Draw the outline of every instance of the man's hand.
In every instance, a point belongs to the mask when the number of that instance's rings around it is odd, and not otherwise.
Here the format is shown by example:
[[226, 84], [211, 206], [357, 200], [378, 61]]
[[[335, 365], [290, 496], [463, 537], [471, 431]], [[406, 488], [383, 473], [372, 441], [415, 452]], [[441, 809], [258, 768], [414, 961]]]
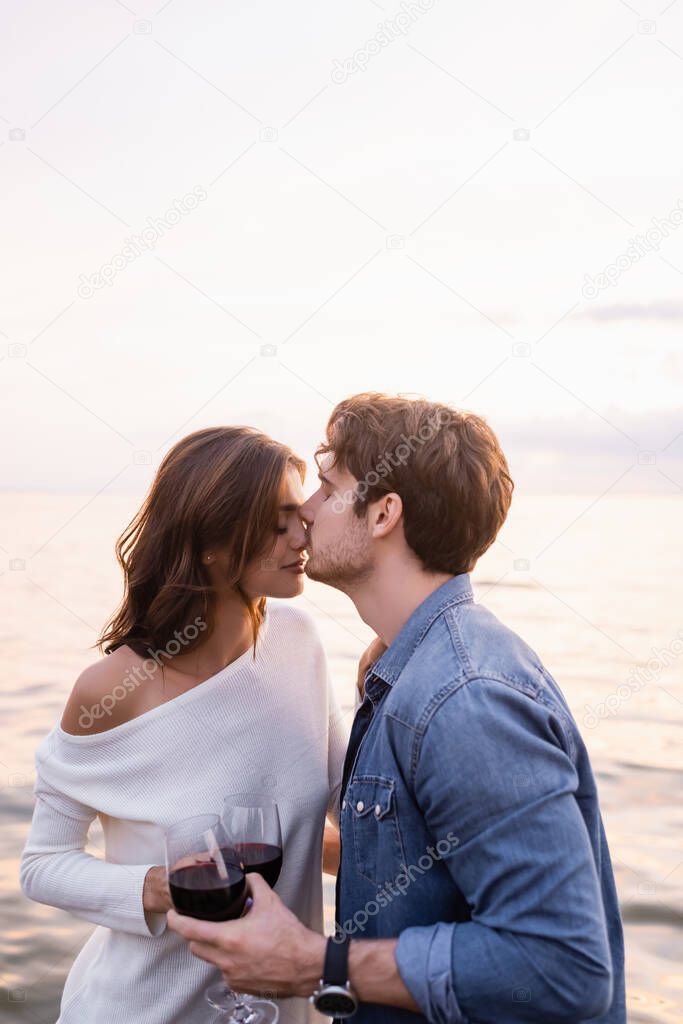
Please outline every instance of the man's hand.
[[387, 649], [387, 645], [378, 637], [376, 637], [362, 655], [359, 661], [357, 681], [357, 688], [361, 701], [364, 699], [364, 681], [366, 672], [378, 659]]
[[[251, 873], [247, 877], [254, 903], [250, 910], [239, 920], [219, 923], [201, 921], [169, 911], [168, 926], [190, 942], [190, 951], [196, 956], [218, 967], [223, 973], [226, 983], [235, 991], [280, 998], [310, 996], [317, 989], [323, 973], [326, 944], [325, 937], [306, 928], [287, 907], [259, 875]], [[419, 1008], [399, 975], [395, 959], [396, 940], [351, 941], [349, 955], [350, 984], [362, 1002], [373, 1002], [419, 1012]]]
[[162, 866], [156, 866], [149, 869], [145, 877], [143, 888], [143, 907], [145, 912], [160, 913], [166, 913], [172, 906], [168, 884], [166, 867]]
[[168, 926], [190, 942], [190, 951], [196, 956], [218, 967], [223, 973], [227, 984], [236, 991], [252, 994], [269, 994], [276, 997], [309, 996], [317, 989], [323, 970], [326, 941], [324, 937], [306, 928], [284, 904], [279, 897], [257, 873], [250, 873], [247, 878], [253, 901], [251, 909], [240, 920], [217, 923], [197, 920], [171, 910], [168, 915]]

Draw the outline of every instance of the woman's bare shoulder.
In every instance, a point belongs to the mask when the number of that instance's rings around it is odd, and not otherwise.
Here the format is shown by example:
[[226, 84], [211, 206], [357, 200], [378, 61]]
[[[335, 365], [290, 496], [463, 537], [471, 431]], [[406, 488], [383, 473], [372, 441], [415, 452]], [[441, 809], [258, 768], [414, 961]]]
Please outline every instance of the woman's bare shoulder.
[[124, 645], [85, 668], [78, 677], [66, 705], [61, 722], [61, 729], [73, 735], [90, 735], [104, 732], [133, 718], [139, 713], [139, 691], [143, 659]]

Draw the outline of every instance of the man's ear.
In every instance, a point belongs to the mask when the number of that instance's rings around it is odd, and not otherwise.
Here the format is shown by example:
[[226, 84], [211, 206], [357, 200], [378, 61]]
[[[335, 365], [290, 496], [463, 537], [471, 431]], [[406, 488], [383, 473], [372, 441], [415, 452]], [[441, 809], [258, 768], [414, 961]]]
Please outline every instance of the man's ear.
[[396, 527], [403, 517], [403, 505], [401, 497], [396, 492], [384, 495], [370, 506], [371, 536], [376, 539], [387, 537]]

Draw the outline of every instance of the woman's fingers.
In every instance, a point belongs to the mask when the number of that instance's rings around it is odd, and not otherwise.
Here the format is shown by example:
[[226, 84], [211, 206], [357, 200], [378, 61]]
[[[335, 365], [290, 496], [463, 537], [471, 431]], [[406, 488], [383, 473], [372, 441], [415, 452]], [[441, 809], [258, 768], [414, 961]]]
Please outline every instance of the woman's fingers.
[[378, 659], [387, 649], [387, 645], [382, 641], [380, 637], [376, 637], [362, 654], [359, 663], [357, 685], [358, 692], [361, 699], [364, 699], [364, 681], [366, 672]]

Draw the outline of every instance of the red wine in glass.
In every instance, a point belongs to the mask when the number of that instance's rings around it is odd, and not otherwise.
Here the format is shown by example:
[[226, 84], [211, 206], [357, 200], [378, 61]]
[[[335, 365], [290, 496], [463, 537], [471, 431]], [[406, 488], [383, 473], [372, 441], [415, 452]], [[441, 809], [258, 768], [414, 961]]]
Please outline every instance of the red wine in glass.
[[169, 872], [169, 886], [172, 902], [179, 913], [199, 919], [216, 922], [236, 919], [243, 913], [246, 896], [246, 885], [244, 872], [239, 864], [231, 863], [236, 851], [224, 846], [221, 851], [228, 878], [222, 878], [219, 872], [217, 863], [213, 861], [178, 867]]
[[279, 878], [282, 867], [283, 857], [282, 847], [264, 842], [246, 842], [235, 844], [235, 850], [243, 865], [245, 873], [258, 872], [271, 887], [275, 886]]

